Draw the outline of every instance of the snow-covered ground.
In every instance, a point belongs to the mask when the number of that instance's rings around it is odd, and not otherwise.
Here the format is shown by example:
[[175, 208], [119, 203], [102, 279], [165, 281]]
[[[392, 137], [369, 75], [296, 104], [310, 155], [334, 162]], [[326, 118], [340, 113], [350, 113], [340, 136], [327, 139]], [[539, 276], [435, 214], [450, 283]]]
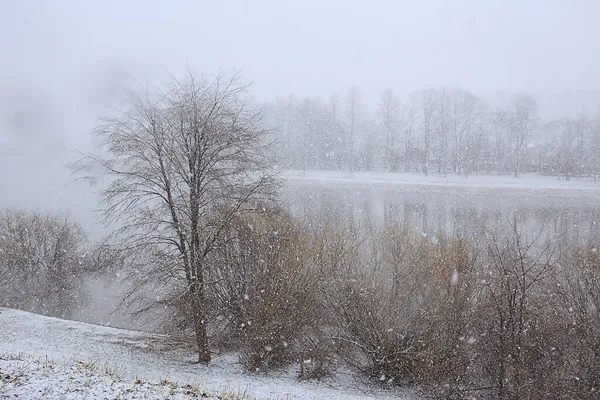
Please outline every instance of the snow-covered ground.
[[361, 172], [327, 171], [311, 171], [292, 170], [283, 172], [283, 178], [292, 181], [315, 181], [345, 183], [378, 184], [383, 184], [388, 186], [397, 185], [442, 186], [450, 187], [528, 189], [561, 190], [596, 191], [600, 191], [600, 180], [596, 183], [590, 178], [572, 178], [568, 181], [563, 178], [559, 180], [557, 177], [534, 175], [523, 175], [518, 177], [494, 175], [482, 175], [472, 176], [450, 175], [444, 176], [433, 174], [427, 176], [416, 174], [381, 172]]
[[183, 347], [164, 335], [125, 330], [51, 318], [16, 310], [0, 308], [0, 398], [54, 399], [121, 398], [175, 399], [202, 396], [212, 398], [285, 399], [374, 399], [409, 398], [408, 392], [396, 390], [384, 390], [367, 386], [346, 375], [324, 382], [299, 382], [291, 370], [264, 374], [249, 374], [243, 371], [234, 355], [218, 355], [210, 366], [194, 364], [195, 355], [193, 349]]
[[199, 397], [218, 399], [226, 397], [207, 394], [199, 388], [188, 385], [183, 385], [165, 380], [158, 382], [145, 382], [140, 379], [127, 379], [122, 377], [116, 372], [107, 367], [100, 366], [94, 363], [75, 362], [69, 365], [44, 359], [32, 359], [20, 355], [9, 354], [0, 357], [0, 398], [36, 399], [171, 399], [175, 400]]

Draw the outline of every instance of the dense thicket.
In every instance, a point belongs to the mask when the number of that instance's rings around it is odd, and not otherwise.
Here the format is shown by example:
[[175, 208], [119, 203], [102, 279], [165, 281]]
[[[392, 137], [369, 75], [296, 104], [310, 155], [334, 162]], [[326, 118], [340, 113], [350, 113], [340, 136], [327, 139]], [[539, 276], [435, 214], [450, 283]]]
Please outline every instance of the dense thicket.
[[[218, 333], [232, 338], [233, 348], [242, 349], [244, 363], [252, 370], [297, 360], [301, 373], [310, 371], [305, 361], [309, 359], [321, 376], [329, 367], [343, 363], [366, 377], [385, 384], [413, 385], [438, 398], [595, 398], [598, 394], [598, 336], [596, 328], [600, 317], [600, 264], [595, 247], [578, 248], [558, 257], [554, 245], [541, 247], [515, 230], [503, 237], [487, 236], [476, 242], [447, 238], [430, 239], [395, 226], [372, 230], [358, 230], [340, 223], [317, 232], [295, 224], [282, 216], [240, 221], [233, 230], [234, 243], [220, 261], [228, 274], [221, 274], [210, 292], [224, 300], [218, 308], [231, 324], [229, 329]], [[259, 240], [247, 240], [256, 234]]]

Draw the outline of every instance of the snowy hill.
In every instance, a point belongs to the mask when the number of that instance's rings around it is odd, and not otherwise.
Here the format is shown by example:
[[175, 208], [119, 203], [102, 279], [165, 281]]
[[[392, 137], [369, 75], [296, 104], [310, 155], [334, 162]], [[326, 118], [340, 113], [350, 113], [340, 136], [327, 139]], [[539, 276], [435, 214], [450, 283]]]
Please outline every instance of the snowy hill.
[[0, 398], [14, 397], [31, 399], [52, 398], [80, 399], [85, 398], [115, 398], [178, 399], [199, 397], [219, 399], [282, 399], [386, 399], [408, 397], [403, 391], [381, 391], [356, 382], [349, 377], [325, 383], [301, 382], [295, 379], [293, 371], [284, 371], [271, 374], [246, 374], [238, 364], [235, 355], [219, 355], [209, 367], [192, 363], [195, 358], [194, 350], [176, 344], [164, 335], [125, 330], [51, 318], [16, 310], [0, 308]]

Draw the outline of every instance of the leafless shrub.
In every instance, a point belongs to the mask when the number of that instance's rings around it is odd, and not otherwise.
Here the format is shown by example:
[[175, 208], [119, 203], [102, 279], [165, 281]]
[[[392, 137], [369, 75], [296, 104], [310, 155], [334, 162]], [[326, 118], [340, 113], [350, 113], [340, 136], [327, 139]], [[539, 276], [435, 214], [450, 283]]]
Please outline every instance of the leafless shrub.
[[574, 249], [570, 255], [556, 282], [555, 291], [558, 302], [558, 311], [554, 314], [561, 322], [560, 330], [563, 341], [563, 353], [564, 359], [560, 368], [560, 390], [554, 393], [564, 393], [566, 397], [585, 399], [596, 399], [600, 393], [600, 335], [597, 330], [600, 325], [600, 260], [597, 247], [590, 246], [585, 248]]
[[556, 260], [552, 246], [534, 251], [535, 239], [530, 241], [515, 229], [513, 235], [503, 240], [492, 236], [487, 239], [488, 247], [484, 265], [481, 274], [484, 287], [478, 306], [480, 326], [478, 345], [484, 373], [483, 379], [495, 392], [495, 397], [500, 399], [517, 398], [531, 398], [544, 392], [544, 377], [553, 371], [559, 358], [557, 338], [553, 336], [554, 329], [551, 324], [547, 312], [550, 308], [546, 284], [556, 271]]
[[[362, 259], [341, 286], [341, 301], [334, 305], [338, 319], [337, 334], [335, 338], [342, 347], [342, 353], [345, 359], [369, 376], [382, 382], [406, 384], [426, 384], [440, 381], [451, 376], [458, 380], [466, 370], [468, 364], [459, 348], [468, 344], [468, 316], [472, 308], [474, 257], [463, 242], [451, 240], [437, 242], [415, 235], [403, 229], [389, 228], [373, 237], [369, 257]], [[453, 385], [461, 384], [454, 381]]]
[[226, 328], [229, 334], [238, 340], [242, 348], [241, 360], [249, 370], [261, 369], [288, 361], [300, 351], [300, 339], [319, 323], [322, 307], [318, 294], [323, 288], [321, 284], [324, 275], [321, 266], [316, 264], [311, 235], [289, 218], [279, 213], [249, 215], [232, 221], [228, 228], [227, 242], [213, 253], [209, 278], [212, 283], [209, 291], [218, 310], [227, 321]]
[[82, 301], [82, 294], [80, 290], [80, 280], [91, 266], [91, 261], [86, 259], [85, 251], [87, 247], [86, 236], [81, 226], [67, 217], [23, 211], [4, 210], [0, 215], [0, 302], [5, 306], [61, 317], [68, 317], [76, 306]]
[[321, 220], [318, 226], [313, 225], [311, 232], [313, 239], [312, 246], [315, 265], [320, 266], [319, 300], [323, 306], [320, 310], [319, 324], [311, 327], [308, 333], [302, 337], [297, 361], [299, 362], [299, 378], [304, 380], [309, 379], [323, 379], [332, 373], [339, 365], [339, 344], [333, 338], [338, 319], [336, 305], [341, 302], [340, 282], [344, 282], [360, 262], [362, 239], [359, 233], [359, 227], [351, 223], [341, 221], [335, 218]]
[[331, 340], [327, 335], [322, 325], [311, 329], [301, 337], [296, 361], [299, 363], [298, 378], [301, 380], [321, 380], [333, 374], [338, 366], [338, 360], [335, 356], [335, 349]]

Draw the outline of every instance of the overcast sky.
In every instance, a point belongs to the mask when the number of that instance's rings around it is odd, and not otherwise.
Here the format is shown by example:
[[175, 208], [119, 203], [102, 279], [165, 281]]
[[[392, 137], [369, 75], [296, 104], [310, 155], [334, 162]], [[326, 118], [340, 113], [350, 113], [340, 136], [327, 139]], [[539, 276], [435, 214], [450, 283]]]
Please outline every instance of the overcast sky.
[[404, 91], [432, 85], [455, 85], [477, 90], [531, 91], [539, 92], [574, 89], [600, 89], [599, 58], [600, 2], [596, 0], [470, 0], [368, 1], [364, 0], [238, 1], [57, 1], [2, 0], [0, 10], [3, 80], [20, 81], [41, 80], [52, 91], [64, 84], [79, 84], [99, 75], [125, 69], [133, 73], [149, 73], [181, 67], [187, 63], [204, 72], [220, 67], [244, 67], [260, 98], [295, 92], [306, 94], [326, 94], [351, 85], [377, 92], [388, 86]]
[[387, 86], [401, 93], [436, 85], [460, 86], [480, 93], [529, 91], [534, 93], [593, 92], [600, 91], [600, 0], [492, 0], [448, 1], [440, 0], [382, 1], [368, 0], [234, 1], [58, 1], [0, 0], [0, 177], [4, 182], [3, 203], [27, 205], [26, 198], [37, 204], [41, 196], [55, 204], [65, 204], [67, 192], [49, 188], [61, 180], [53, 174], [63, 166], [69, 150], [86, 142], [83, 138], [94, 118], [114, 96], [120, 77], [130, 74], [141, 80], [165, 76], [167, 70], [176, 71], [188, 64], [200, 72], [212, 72], [219, 68], [244, 68], [247, 79], [254, 81], [254, 94], [263, 100], [293, 92], [299, 95], [328, 95], [335, 91], [343, 93], [351, 84], [359, 87], [369, 101]]

